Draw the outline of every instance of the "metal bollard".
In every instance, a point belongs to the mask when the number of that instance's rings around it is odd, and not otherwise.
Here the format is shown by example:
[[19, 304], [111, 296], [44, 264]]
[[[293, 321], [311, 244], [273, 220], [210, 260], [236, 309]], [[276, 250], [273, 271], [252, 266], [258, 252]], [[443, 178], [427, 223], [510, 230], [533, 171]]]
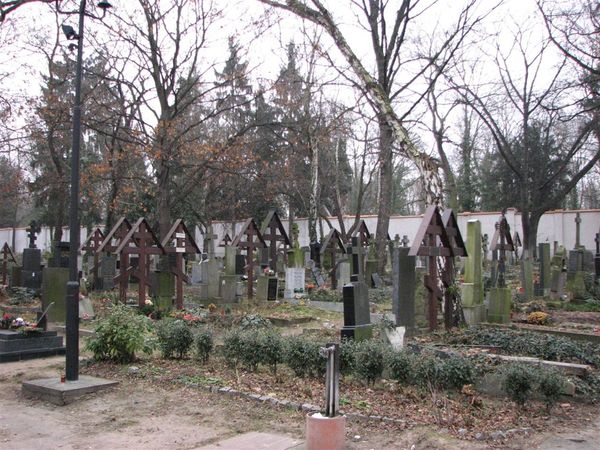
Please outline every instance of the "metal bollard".
[[329, 343], [326, 346], [320, 349], [320, 354], [327, 359], [326, 380], [326, 402], [325, 415], [331, 418], [337, 415], [339, 408], [339, 381], [340, 351], [339, 344]]

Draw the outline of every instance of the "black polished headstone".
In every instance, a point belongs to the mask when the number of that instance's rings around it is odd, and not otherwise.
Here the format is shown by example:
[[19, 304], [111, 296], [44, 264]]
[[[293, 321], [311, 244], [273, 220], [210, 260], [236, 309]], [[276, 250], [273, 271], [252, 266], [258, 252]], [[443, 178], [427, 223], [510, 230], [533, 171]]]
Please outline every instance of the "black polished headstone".
[[409, 256], [410, 248], [406, 247], [394, 248], [392, 263], [392, 282], [393, 286], [392, 295], [392, 310], [396, 318], [396, 326], [405, 326], [407, 331], [415, 328], [415, 317], [416, 267], [416, 256]]

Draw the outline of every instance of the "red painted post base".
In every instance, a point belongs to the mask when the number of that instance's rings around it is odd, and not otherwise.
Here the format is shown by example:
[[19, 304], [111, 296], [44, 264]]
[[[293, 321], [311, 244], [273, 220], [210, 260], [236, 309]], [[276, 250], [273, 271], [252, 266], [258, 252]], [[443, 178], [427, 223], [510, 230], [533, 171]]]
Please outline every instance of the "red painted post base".
[[319, 413], [306, 415], [306, 450], [344, 450], [345, 446], [345, 430], [346, 416], [338, 416], [331, 418], [323, 416]]

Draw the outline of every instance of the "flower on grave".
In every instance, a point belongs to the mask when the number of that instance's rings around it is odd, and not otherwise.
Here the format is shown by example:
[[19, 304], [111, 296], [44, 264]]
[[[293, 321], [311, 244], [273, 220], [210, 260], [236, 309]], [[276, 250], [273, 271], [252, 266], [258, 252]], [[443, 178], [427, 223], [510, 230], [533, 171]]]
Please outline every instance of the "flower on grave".
[[153, 306], [153, 301], [152, 303], [151, 299], [147, 298], [144, 303], [145, 303], [145, 305], [149, 306]]
[[17, 318], [13, 320], [12, 325], [14, 327], [19, 327], [27, 325], [23, 318], [19, 317], [17, 317]]
[[12, 323], [15, 319], [15, 317], [5, 312], [0, 320], [0, 328], [7, 329], [12, 325]]

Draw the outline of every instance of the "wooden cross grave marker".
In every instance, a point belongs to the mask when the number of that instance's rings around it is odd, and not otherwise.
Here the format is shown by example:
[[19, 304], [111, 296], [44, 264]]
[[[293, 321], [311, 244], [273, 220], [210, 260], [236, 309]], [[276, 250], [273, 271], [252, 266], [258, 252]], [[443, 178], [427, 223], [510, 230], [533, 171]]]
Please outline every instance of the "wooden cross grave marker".
[[292, 246], [287, 233], [279, 216], [275, 210], [270, 210], [262, 224], [261, 233], [265, 243], [268, 243], [269, 253], [269, 265], [271, 270], [276, 271], [277, 269], [277, 248], [279, 242], [283, 243], [284, 254], [287, 254], [287, 248]]
[[424, 256], [428, 257], [428, 267], [429, 273], [424, 278], [424, 283], [426, 288], [429, 292], [428, 313], [428, 319], [430, 332], [437, 329], [437, 318], [438, 306], [441, 302], [443, 296], [438, 284], [437, 261], [437, 257], [453, 257], [454, 255], [448, 235], [437, 205], [432, 205], [427, 208], [408, 255], [411, 256]]
[[359, 237], [359, 243], [364, 247], [368, 246], [372, 237], [372, 235], [369, 230], [364, 219], [361, 219], [356, 225], [351, 227], [348, 231], [347, 234], [349, 238], [348, 241], [351, 241], [351, 238], [355, 237]]
[[80, 251], [85, 252], [90, 251], [93, 255], [93, 264], [92, 271], [93, 279], [92, 286], [96, 287], [98, 284], [98, 278], [99, 256], [98, 249], [103, 242], [105, 238], [103, 233], [100, 228], [96, 228], [87, 238], [85, 242], [81, 245]]
[[6, 285], [7, 278], [8, 264], [10, 262], [17, 263], [13, 253], [9, 245], [5, 242], [2, 249], [2, 285]]
[[502, 213], [499, 221], [495, 225], [495, 231], [491, 243], [490, 249], [492, 252], [499, 251], [498, 264], [498, 274], [497, 287], [505, 287], [505, 271], [506, 251], [514, 251], [513, 241], [510, 232], [510, 227], [504, 213]]
[[162, 245], [147, 222], [144, 218], [140, 218], [132, 227], [115, 250], [114, 254], [125, 255], [137, 254], [139, 258], [138, 267], [127, 267], [123, 272], [123, 269], [117, 278], [120, 280], [131, 275], [138, 279], [138, 303], [139, 307], [143, 307], [146, 299], [146, 286], [150, 284], [148, 277], [150, 265], [150, 255], [160, 255], [165, 253]]
[[[103, 241], [96, 250], [97, 254], [105, 253], [112, 254], [121, 243], [132, 227], [130, 223], [125, 217], [121, 217], [105, 237]], [[129, 265], [129, 254], [121, 254], [119, 261], [119, 275], [114, 277], [114, 281], [117, 281], [119, 285], [119, 298], [121, 302], [125, 303], [127, 298], [128, 282], [128, 276], [124, 275]]]
[[225, 233], [225, 235], [223, 238], [223, 239], [219, 245], [219, 247], [225, 247], [229, 246], [232, 241], [232, 239], [228, 233]]
[[465, 244], [460, 231], [456, 217], [451, 209], [447, 208], [442, 215], [442, 220], [445, 226], [453, 256], [445, 257], [444, 269], [442, 273], [442, 282], [445, 289], [444, 300], [444, 322], [446, 330], [450, 330], [454, 326], [458, 326], [463, 320], [461, 312], [460, 298], [457, 293], [449, 288], [455, 284], [455, 264], [454, 257], [466, 257], [468, 256]]
[[321, 252], [323, 255], [328, 254], [330, 255], [331, 267], [330, 273], [331, 285], [331, 289], [337, 289], [337, 274], [336, 276], [337, 267], [339, 263], [336, 256], [338, 252], [345, 254], [346, 252], [346, 248], [341, 237], [341, 234], [335, 229], [331, 229], [327, 236], [323, 241], [321, 248]]
[[177, 219], [161, 243], [166, 253], [175, 253], [176, 257], [175, 262], [175, 266], [171, 266], [170, 270], [176, 278], [176, 296], [175, 305], [177, 309], [183, 309], [183, 282], [189, 283], [189, 280], [185, 272], [183, 254], [198, 254], [200, 251], [191, 234], [182, 219]]
[[265, 242], [254, 220], [251, 218], [244, 223], [241, 230], [232, 242], [232, 246], [247, 250], [246, 251], [247, 283], [247, 295], [248, 299], [253, 298], [253, 286], [254, 266], [253, 255], [255, 250], [259, 248], [266, 248]]

